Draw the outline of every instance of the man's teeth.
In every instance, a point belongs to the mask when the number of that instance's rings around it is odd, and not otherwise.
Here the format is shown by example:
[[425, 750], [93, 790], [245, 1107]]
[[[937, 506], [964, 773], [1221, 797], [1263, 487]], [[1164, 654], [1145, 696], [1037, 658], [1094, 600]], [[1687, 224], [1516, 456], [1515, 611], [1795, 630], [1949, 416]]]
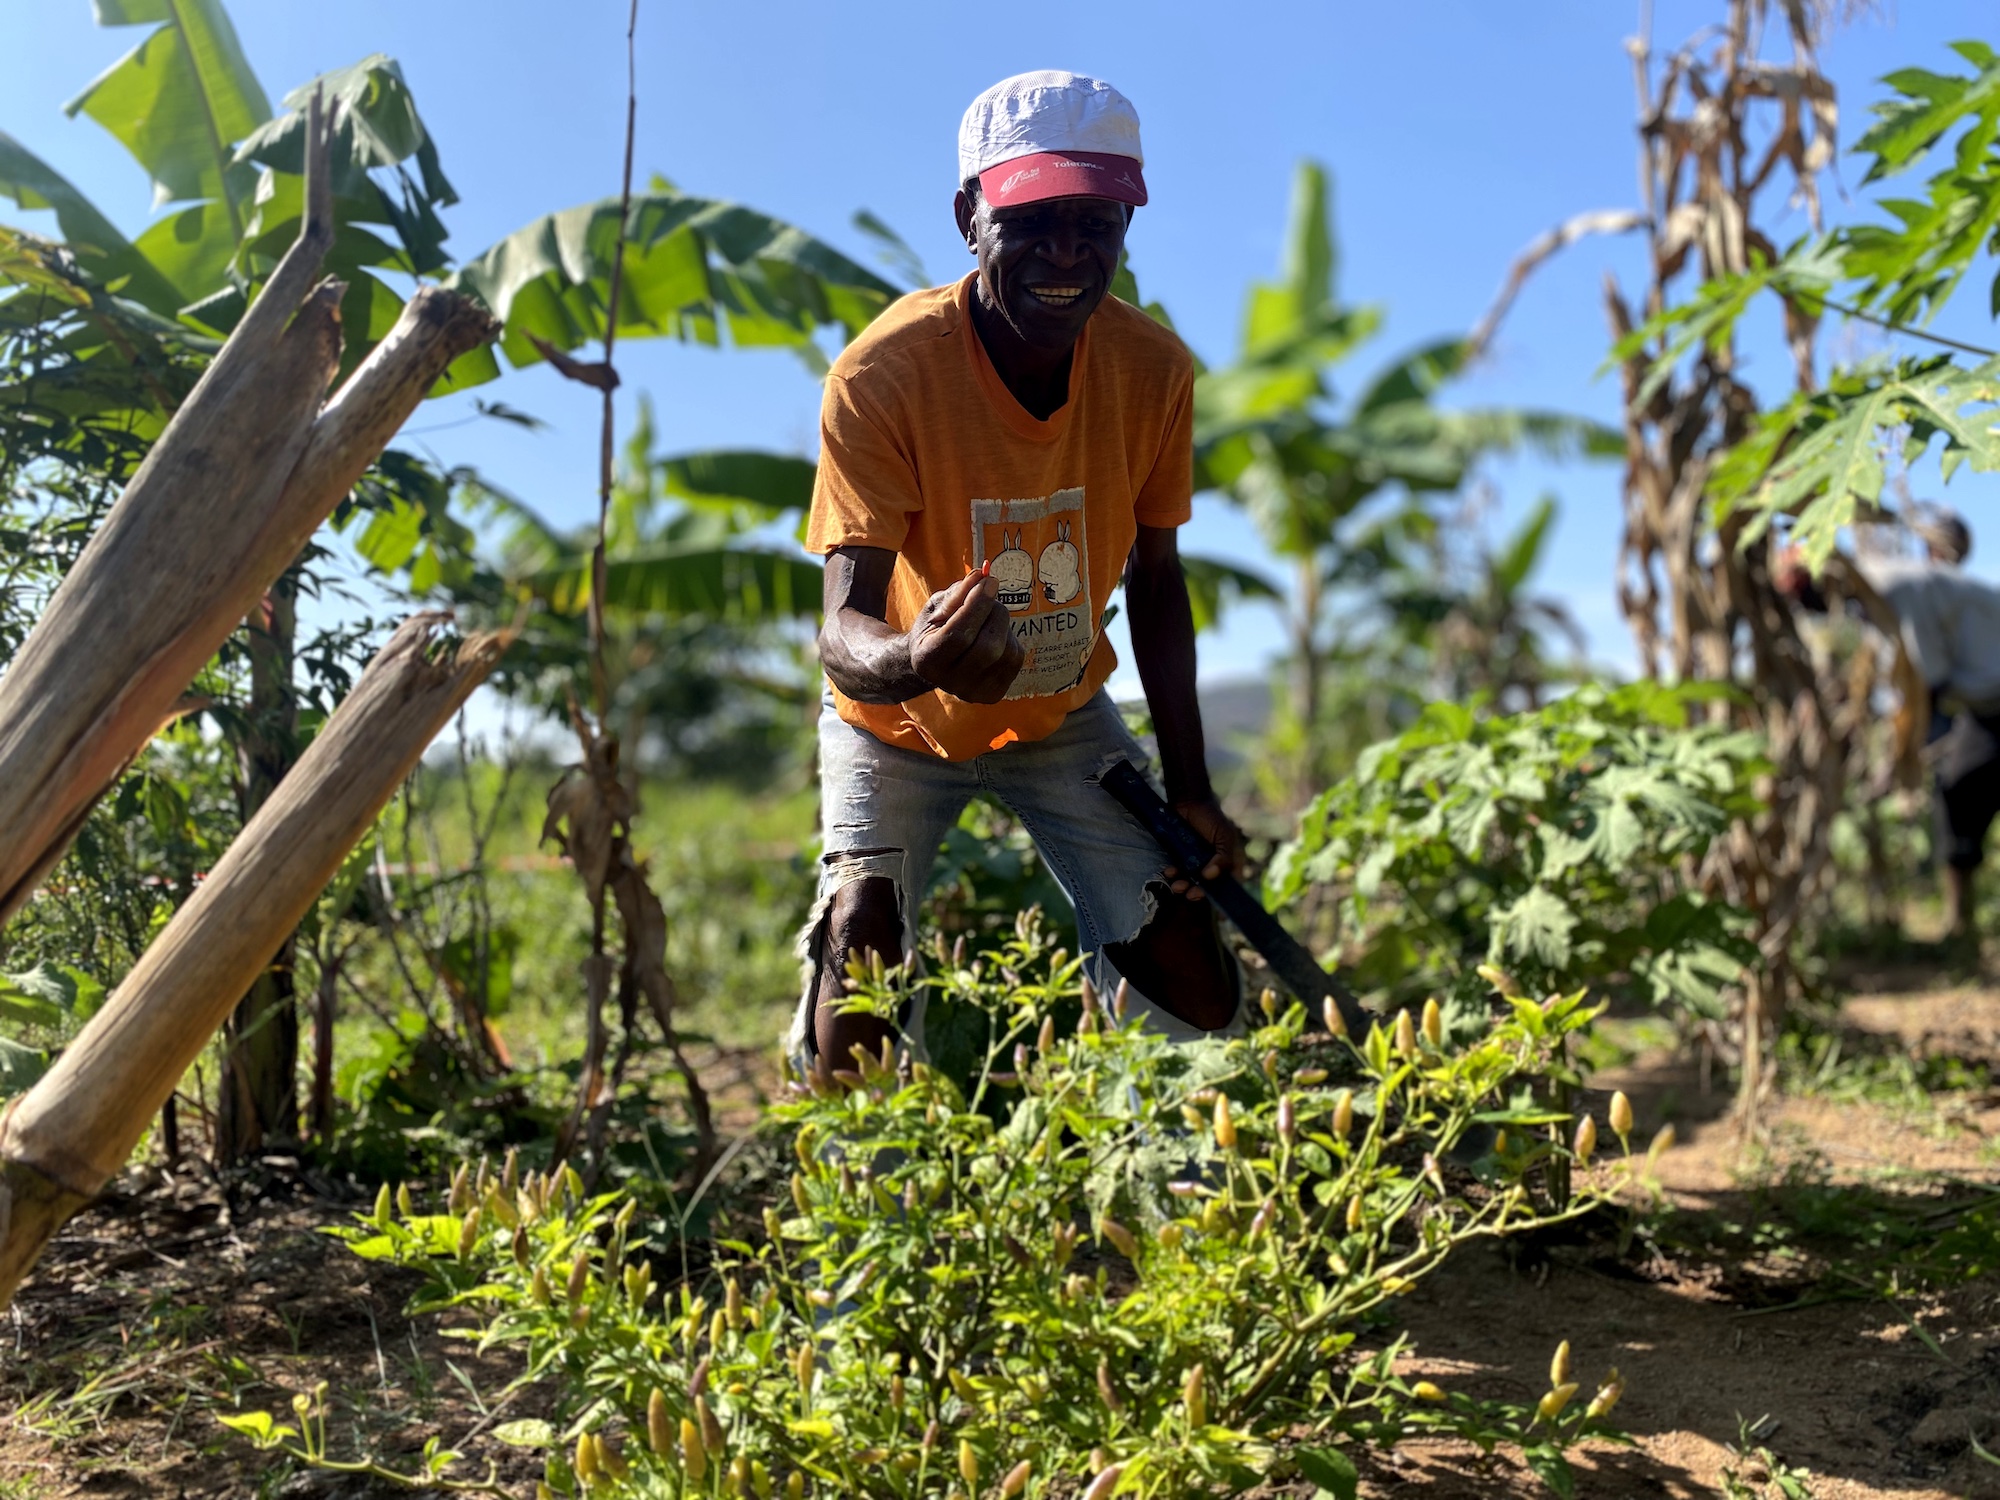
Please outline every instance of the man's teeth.
[[1044, 302], [1060, 305], [1072, 302], [1080, 297], [1083, 291], [1082, 287], [1068, 286], [1059, 287], [1051, 286], [1030, 287], [1031, 293]]

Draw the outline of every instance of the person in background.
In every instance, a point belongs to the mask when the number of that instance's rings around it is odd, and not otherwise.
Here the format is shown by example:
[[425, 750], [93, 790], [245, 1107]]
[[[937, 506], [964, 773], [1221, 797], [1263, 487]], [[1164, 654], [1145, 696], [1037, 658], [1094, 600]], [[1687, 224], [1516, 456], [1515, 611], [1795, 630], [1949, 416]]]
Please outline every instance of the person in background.
[[[1932, 770], [1937, 844], [1944, 868], [1948, 936], [1959, 944], [1975, 944], [1975, 876], [1983, 862], [1987, 835], [2000, 809], [2000, 590], [1961, 571], [1973, 545], [1970, 529], [1957, 513], [1933, 503], [1910, 506], [1905, 521], [1924, 547], [1924, 556], [1864, 553], [1853, 560], [1854, 567], [1896, 614], [1904, 647], [1928, 689], [1930, 716], [1926, 758]], [[1779, 559], [1774, 579], [1781, 591], [1809, 608], [1826, 608], [1795, 551], [1789, 548]]]
[[1146, 202], [1137, 112], [1109, 83], [1068, 72], [1035, 72], [1002, 80], [973, 101], [959, 129], [955, 224], [977, 268], [954, 284], [906, 295], [845, 349], [825, 381], [819, 463], [805, 546], [827, 557], [820, 656], [829, 687], [820, 721], [823, 839], [818, 896], [802, 945], [807, 972], [787, 1051], [823, 1074], [853, 1066], [854, 1048], [922, 1050], [921, 988], [897, 1024], [843, 1005], [847, 962], [872, 952], [889, 964], [915, 959], [914, 916], [942, 839], [971, 797], [993, 797], [1019, 817], [1074, 905], [1092, 982], [1108, 997], [1124, 979], [1137, 1015], [1175, 1039], [1222, 1031], [1238, 1024], [1241, 979], [1197, 887], [1164, 866], [1158, 846], [1094, 780], [1119, 759], [1145, 760], [1103, 687], [1116, 662], [1102, 626], [1122, 574], [1133, 652], [1155, 727], [1167, 799], [1218, 852], [1208, 875], [1236, 866], [1242, 838], [1209, 786], [1195, 686], [1195, 633], [1175, 536], [1192, 512], [1193, 359], [1173, 333], [1109, 293], [1134, 211]]

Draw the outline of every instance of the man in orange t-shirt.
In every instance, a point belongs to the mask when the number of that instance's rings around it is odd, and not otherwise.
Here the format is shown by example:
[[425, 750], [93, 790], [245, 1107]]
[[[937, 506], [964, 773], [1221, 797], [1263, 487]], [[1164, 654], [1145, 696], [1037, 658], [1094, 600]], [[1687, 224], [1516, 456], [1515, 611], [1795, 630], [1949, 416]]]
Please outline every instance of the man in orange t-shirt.
[[[1208, 874], [1237, 866], [1242, 838], [1209, 787], [1195, 687], [1195, 634], [1175, 537], [1191, 508], [1193, 362], [1175, 334], [1108, 294], [1133, 210], [1146, 202], [1136, 112], [1109, 84], [1072, 74], [1040, 71], [1005, 80], [976, 99], [962, 122], [956, 221], [978, 268], [960, 282], [903, 297], [842, 353], [825, 382], [820, 465], [805, 545], [827, 556], [821, 653], [830, 693], [821, 724], [824, 854], [793, 1052], [823, 1068], [848, 1067], [855, 1045], [879, 1052], [889, 1023], [843, 1007], [842, 975], [850, 954], [914, 955], [912, 914], [943, 836], [972, 796], [994, 797], [1019, 816], [1075, 907], [1093, 982], [1108, 995], [1123, 978], [1147, 1022], [1176, 1037], [1215, 1032], [1236, 1024], [1240, 981], [1198, 888], [1163, 866], [1159, 847], [1094, 781], [1119, 758], [1144, 759], [1102, 687], [1116, 663], [1101, 626], [1122, 573], [1133, 649], [1154, 723], [1167, 799], [1219, 852]], [[921, 1047], [921, 1011], [900, 1018], [906, 1043]]]

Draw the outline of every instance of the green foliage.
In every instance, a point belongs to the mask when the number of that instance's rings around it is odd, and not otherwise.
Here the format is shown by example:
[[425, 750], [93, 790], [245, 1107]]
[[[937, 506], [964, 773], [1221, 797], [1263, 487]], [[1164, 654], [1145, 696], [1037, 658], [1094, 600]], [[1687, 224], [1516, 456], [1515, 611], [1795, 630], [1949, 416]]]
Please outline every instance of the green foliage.
[[[1536, 1414], [1462, 1406], [1432, 1412], [1432, 1397], [1391, 1373], [1397, 1349], [1361, 1356], [1353, 1332], [1466, 1240], [1514, 1232], [1587, 1210], [1587, 1196], [1558, 1214], [1534, 1186], [1561, 1150], [1529, 1132], [1549, 1114], [1511, 1102], [1593, 1012], [1576, 997], [1524, 1008], [1462, 1050], [1416, 1041], [1400, 1052], [1381, 1029], [1324, 1059], [1303, 1044], [1303, 1011], [1272, 1012], [1247, 1039], [1179, 1048], [1101, 1017], [1072, 1035], [1054, 1031], [1048, 1005], [1075, 992], [1077, 971], [1027, 922], [1004, 947], [927, 982], [994, 1015], [997, 1037], [970, 1095], [925, 1065], [903, 1078], [871, 1065], [849, 1090], [800, 1091], [774, 1112], [800, 1163], [783, 1211], [767, 1210], [762, 1242], [726, 1239], [711, 1283], [656, 1300], [656, 1273], [679, 1264], [673, 1247], [646, 1245], [618, 1195], [585, 1196], [575, 1176], [461, 1171], [444, 1203], [381, 1200], [346, 1238], [358, 1255], [424, 1270], [418, 1305], [477, 1322], [483, 1344], [523, 1350], [527, 1381], [545, 1389], [548, 1425], [517, 1434], [547, 1448], [545, 1482], [558, 1495], [810, 1494], [935, 1495], [956, 1476], [982, 1495], [1018, 1471], [1012, 1494], [1060, 1494], [1107, 1465], [1119, 1471], [1101, 1492], [1157, 1497], [1224, 1493], [1299, 1471], [1329, 1494], [1352, 1494], [1352, 1466], [1340, 1444], [1467, 1424], [1556, 1454], [1585, 1435], [1604, 1435], [1603, 1408]], [[1517, 1143], [1462, 1170], [1438, 1165], [1482, 1120], [1519, 1126]], [[893, 1006], [898, 978], [862, 974], [857, 1004]], [[983, 1106], [997, 1092], [1013, 1101], [997, 1121]]]
[[1283, 595], [1269, 580], [1257, 572], [1205, 556], [1181, 553], [1180, 560], [1194, 622], [1197, 632], [1213, 629], [1220, 621], [1225, 609], [1245, 600], [1262, 600], [1282, 605]]
[[1832, 555], [1840, 531], [1882, 504], [1886, 455], [1893, 453], [1907, 466], [1914, 465], [1940, 435], [1942, 472], [1947, 481], [1962, 462], [1976, 471], [2000, 470], [2000, 358], [1965, 369], [1944, 355], [1834, 376], [1823, 391], [1797, 397], [1760, 420], [1753, 434], [1718, 463], [1710, 490], [1720, 519], [1745, 503], [1754, 511], [1743, 538], [1754, 541], [1780, 514], [1794, 517], [1790, 534], [1816, 569]]
[[124, 145], [153, 180], [155, 204], [188, 203], [140, 235], [135, 248], [190, 302], [210, 291], [225, 271], [243, 231], [245, 204], [256, 174], [236, 161], [231, 147], [270, 117], [269, 101], [247, 60], [221, 0], [97, 0], [95, 15], [100, 26], [157, 25], [134, 49], [99, 76], [65, 107], [68, 114], [86, 113]]
[[[1862, 280], [1860, 299], [1901, 323], [1928, 315], [1948, 301], [1979, 255], [2000, 255], [2000, 77], [2000, 55], [1981, 41], [1960, 41], [1951, 48], [1974, 68], [1972, 75], [1946, 75], [1916, 68], [1897, 70], [1883, 80], [1897, 96], [1871, 106], [1878, 122], [1855, 144], [1855, 153], [1874, 156], [1863, 185], [1900, 174], [1930, 157], [1956, 128], [1965, 127], [1943, 168], [1928, 180], [1925, 200], [1888, 199], [1880, 205], [1899, 221], [1896, 226], [1858, 225], [1846, 231], [1847, 273]], [[1989, 299], [1992, 314], [2000, 319], [2000, 274], [1995, 275]]]
[[[1843, 311], [1902, 330], [1936, 316], [1980, 258], [2000, 255], [2000, 57], [1984, 43], [1964, 41], [1953, 49], [1977, 70], [1969, 77], [1905, 68], [1885, 77], [1892, 96], [1872, 107], [1878, 120], [1853, 149], [1871, 160], [1863, 183], [1883, 182], [1937, 155], [1946, 162], [1928, 181], [1926, 199], [1884, 198], [1876, 203], [1895, 223], [1857, 224], [1799, 243], [1777, 260], [1753, 250], [1750, 271], [1707, 281], [1689, 301], [1662, 310], [1620, 342], [1612, 358], [1625, 359], [1658, 345], [1636, 399], [1650, 401], [1685, 355], [1726, 345], [1743, 315], [1768, 293], [1808, 319]], [[1810, 565], [1818, 569], [1832, 555], [1840, 529], [1882, 508], [1886, 464], [1914, 465], [1941, 436], [1941, 473], [1947, 481], [1962, 464], [1982, 473], [2000, 469], [2000, 360], [1989, 356], [1972, 365], [1941, 355], [1834, 372], [1822, 390], [1800, 394], [1756, 419], [1747, 435], [1722, 455], [1709, 490], [1718, 523], [1741, 509], [1751, 513], [1741, 541], [1752, 542], [1785, 516]], [[2000, 272], [1988, 301], [2000, 319]]]
[[67, 1041], [101, 992], [115, 987], [240, 828], [233, 759], [227, 749], [184, 722], [164, 731], [85, 820], [69, 855], [0, 936], [0, 968], [55, 970], [82, 984], [78, 1004], [60, 1023], [32, 1035], [35, 1046], [48, 1049]]
[[1768, 1415], [1752, 1421], [1739, 1416], [1739, 1438], [1728, 1446], [1730, 1461], [1722, 1464], [1718, 1476], [1725, 1500], [1814, 1500], [1813, 1471], [1788, 1464], [1760, 1441], [1779, 1427]]
[[[1383, 520], [1380, 503], [1394, 500], [1419, 521], [1433, 521], [1432, 498], [1459, 491], [1487, 457], [1526, 448], [1557, 456], [1622, 454], [1621, 440], [1596, 424], [1560, 414], [1506, 409], [1447, 410], [1435, 402], [1441, 387], [1462, 370], [1470, 350], [1461, 339], [1418, 347], [1374, 374], [1343, 400], [1335, 385], [1336, 370], [1379, 332], [1383, 310], [1339, 300], [1328, 178], [1318, 163], [1303, 162], [1296, 177], [1279, 281], [1251, 287], [1235, 362], [1201, 374], [1196, 387], [1196, 485], [1217, 490], [1248, 513], [1270, 550], [1296, 573], [1286, 604], [1293, 690], [1287, 711], [1298, 727], [1301, 784], [1322, 784], [1337, 759], [1317, 750], [1323, 733], [1338, 739], [1343, 706], [1329, 680], [1355, 652], [1353, 603], [1374, 582], [1369, 565]], [[1246, 596], [1279, 597], [1268, 587], [1241, 590]]]
[[[168, 314], [184, 300], [178, 290], [79, 190], [10, 135], [0, 132], [0, 192], [24, 210], [54, 210], [61, 233], [78, 266], [100, 287], [114, 287], [152, 311]], [[18, 282], [18, 271], [9, 269], [6, 279]]]
[[1547, 994], [1571, 982], [1604, 983], [1627, 976], [1656, 1003], [1718, 1015], [1723, 991], [1752, 957], [1737, 914], [1687, 888], [1687, 875], [1716, 836], [1754, 808], [1751, 781], [1762, 765], [1754, 737], [1689, 719], [1704, 694], [1644, 683], [1611, 690], [1589, 686], [1540, 711], [1490, 718], [1467, 706], [1434, 702], [1409, 731], [1364, 753], [1353, 776], [1322, 794], [1301, 817], [1297, 836], [1276, 855], [1265, 884], [1273, 902], [1294, 902], [1313, 887], [1330, 887], [1346, 944], [1359, 950], [1358, 978], [1401, 999], [1445, 993], [1469, 1002], [1495, 987], [1480, 968], [1497, 965], [1523, 993]]
[[82, 269], [74, 249], [0, 226], [0, 436], [0, 475], [11, 503], [40, 489], [57, 501], [80, 500], [98, 514], [139, 463], [176, 405], [190, 393], [216, 342], [108, 292]]
[[103, 998], [104, 987], [78, 968], [45, 962], [18, 973], [0, 973], [0, 1101], [25, 1091], [44, 1073], [52, 1059], [49, 1051], [37, 1041], [58, 1036], [90, 1015]]
[[[898, 289], [827, 244], [792, 226], [744, 206], [682, 194], [657, 179], [652, 192], [635, 195], [624, 223], [626, 244], [619, 316], [619, 336], [663, 335], [716, 345], [724, 327], [737, 345], [791, 347], [817, 369], [824, 364], [812, 339], [824, 327], [852, 337], [898, 294]], [[504, 322], [500, 348], [516, 368], [541, 359], [534, 338], [564, 350], [604, 337], [611, 264], [619, 233], [619, 202], [613, 198], [543, 216], [471, 259], [445, 281], [477, 296]], [[458, 384], [476, 384], [500, 373], [493, 352], [488, 348], [462, 358], [449, 375]]]

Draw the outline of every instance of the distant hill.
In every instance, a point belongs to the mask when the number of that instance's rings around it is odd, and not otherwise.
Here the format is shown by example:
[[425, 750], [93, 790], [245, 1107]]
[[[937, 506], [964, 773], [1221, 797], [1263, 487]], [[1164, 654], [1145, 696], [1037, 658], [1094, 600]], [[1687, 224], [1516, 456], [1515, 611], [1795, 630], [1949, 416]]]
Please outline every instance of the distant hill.
[[[1243, 764], [1249, 745], [1265, 734], [1273, 709], [1271, 684], [1264, 678], [1243, 677], [1222, 679], [1200, 684], [1197, 693], [1206, 738], [1207, 758], [1211, 771], [1218, 772]], [[1143, 699], [1134, 699], [1120, 705], [1144, 709]]]

